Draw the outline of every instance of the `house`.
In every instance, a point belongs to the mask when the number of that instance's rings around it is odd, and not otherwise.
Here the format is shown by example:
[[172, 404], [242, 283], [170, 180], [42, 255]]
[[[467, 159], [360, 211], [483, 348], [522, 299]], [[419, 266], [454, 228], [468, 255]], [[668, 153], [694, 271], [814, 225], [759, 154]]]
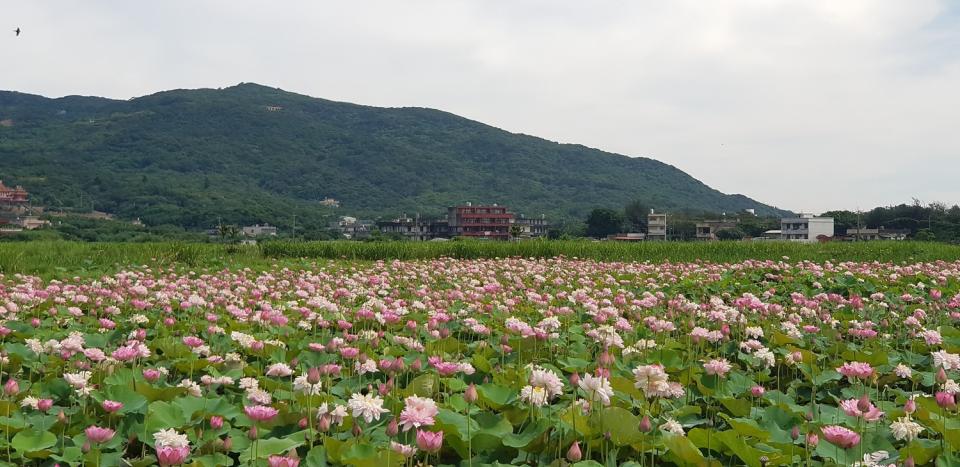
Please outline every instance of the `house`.
[[663, 213], [656, 213], [652, 208], [651, 211], [648, 215], [648, 226], [646, 239], [651, 240], [667, 240], [667, 214]]
[[845, 240], [850, 241], [894, 240], [900, 241], [905, 239], [910, 234], [910, 230], [906, 229], [887, 229], [882, 226], [881, 227], [872, 229], [870, 228], [858, 228], [847, 229]]
[[372, 220], [362, 220], [349, 216], [341, 216], [338, 221], [331, 223], [331, 230], [337, 231], [344, 237], [348, 239], [364, 239], [370, 236], [375, 224]]
[[816, 217], [812, 214], [802, 213], [798, 217], [781, 219], [781, 239], [785, 240], [805, 242], [813, 242], [818, 241], [823, 238], [832, 238], [834, 235], [834, 219], [829, 217]]
[[327, 207], [338, 208], [340, 207], [340, 201], [333, 198], [327, 197], [320, 201], [320, 205]]
[[646, 239], [646, 234], [639, 232], [628, 232], [626, 233], [620, 233], [609, 235], [607, 236], [607, 240], [614, 241], [623, 241], [627, 242], [638, 241], [642, 241]]
[[543, 238], [547, 236], [548, 224], [545, 219], [545, 215], [541, 215], [539, 218], [533, 217], [528, 218], [521, 214], [516, 218], [514, 220], [513, 225], [520, 227], [520, 238]]
[[738, 221], [718, 220], [707, 220], [702, 222], [696, 223], [696, 240], [707, 241], [713, 241], [718, 240], [717, 233], [722, 230], [728, 230], [737, 228], [738, 225]]
[[241, 235], [247, 237], [277, 236], [277, 228], [268, 224], [257, 224], [252, 226], [246, 226], [242, 227], [241, 231]]
[[513, 213], [508, 212], [507, 208], [496, 204], [475, 206], [468, 202], [464, 205], [449, 207], [447, 220], [450, 236], [459, 236], [488, 239], [505, 240], [510, 238], [510, 228], [515, 219]]
[[380, 232], [386, 235], [399, 235], [408, 240], [423, 241], [431, 240], [433, 237], [431, 226], [431, 222], [421, 220], [418, 215], [416, 218], [410, 218], [403, 214], [400, 218], [386, 221], [380, 221], [375, 224]]

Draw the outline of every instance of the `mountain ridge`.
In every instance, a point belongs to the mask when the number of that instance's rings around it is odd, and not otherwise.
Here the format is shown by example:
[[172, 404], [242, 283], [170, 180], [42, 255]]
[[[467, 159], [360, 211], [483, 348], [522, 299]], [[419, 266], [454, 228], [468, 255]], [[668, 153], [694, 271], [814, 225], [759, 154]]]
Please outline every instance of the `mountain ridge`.
[[[326, 224], [330, 215], [396, 216], [403, 212], [439, 215], [446, 205], [469, 201], [502, 203], [529, 215], [582, 219], [592, 207], [620, 207], [637, 198], [660, 210], [684, 209], [733, 212], [753, 207], [760, 214], [782, 214], [786, 212], [739, 194], [722, 194], [675, 167], [646, 157], [627, 157], [578, 144], [560, 143], [508, 131], [444, 111], [421, 107], [376, 107], [311, 97], [253, 83], [242, 83], [232, 87], [169, 90], [125, 100], [88, 96], [47, 97], [0, 90], [0, 120], [10, 123], [0, 127], [0, 177], [25, 186], [45, 205], [70, 207], [78, 196], [94, 201], [92, 207], [128, 218], [139, 217], [149, 224], [171, 224], [205, 228], [220, 220], [239, 223], [268, 222], [284, 226], [296, 214], [303, 226]], [[318, 201], [329, 196], [343, 203], [340, 209], [320, 208]]]

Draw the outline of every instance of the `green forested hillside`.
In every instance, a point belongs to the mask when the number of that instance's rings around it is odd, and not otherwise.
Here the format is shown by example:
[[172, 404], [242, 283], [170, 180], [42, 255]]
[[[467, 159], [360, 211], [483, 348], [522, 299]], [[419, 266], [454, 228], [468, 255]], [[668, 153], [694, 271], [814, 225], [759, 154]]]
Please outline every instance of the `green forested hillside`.
[[[646, 158], [632, 158], [575, 145], [564, 145], [529, 136], [514, 134], [441, 111], [419, 108], [377, 108], [317, 99], [249, 83], [224, 89], [174, 90], [125, 101], [76, 96], [54, 99], [14, 92], [0, 92], [0, 177], [8, 184], [23, 184], [33, 195], [35, 201], [53, 207], [93, 208], [125, 218], [141, 217], [149, 225], [173, 224], [193, 228], [213, 226], [219, 217], [230, 223], [269, 222], [283, 227], [295, 221], [305, 227], [325, 224], [324, 215], [392, 216], [405, 213], [440, 214], [445, 205], [467, 201], [505, 204], [529, 215], [545, 214], [552, 218], [583, 218], [593, 206], [619, 207], [636, 198], [663, 210], [687, 208], [720, 212], [755, 208], [759, 214], [780, 212], [744, 196], [721, 194], [674, 167]], [[339, 209], [321, 207], [318, 202], [327, 196], [342, 201]]]

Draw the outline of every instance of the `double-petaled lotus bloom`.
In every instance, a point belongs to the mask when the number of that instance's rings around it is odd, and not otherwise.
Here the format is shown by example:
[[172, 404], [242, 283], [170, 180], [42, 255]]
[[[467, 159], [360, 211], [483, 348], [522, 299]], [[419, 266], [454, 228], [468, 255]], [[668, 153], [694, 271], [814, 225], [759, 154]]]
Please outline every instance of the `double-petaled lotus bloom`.
[[268, 457], [268, 467], [299, 467], [300, 459], [295, 457], [289, 456], [284, 456], [272, 455]]
[[849, 399], [840, 402], [840, 408], [848, 415], [854, 417], [861, 417], [866, 421], [871, 422], [879, 420], [885, 413], [881, 411], [868, 400]]
[[664, 370], [663, 366], [658, 364], [653, 364], [649, 365], [642, 365], [633, 370], [635, 381], [635, 386], [642, 391], [647, 398], [657, 397], [674, 398], [683, 396], [684, 392], [683, 386], [676, 382], [669, 382], [667, 373]]
[[412, 428], [418, 428], [433, 425], [434, 421], [434, 417], [438, 414], [438, 408], [435, 401], [429, 398], [423, 398], [415, 396], [410, 396], [405, 399], [405, 406], [399, 417], [399, 422], [402, 426], [404, 431], [408, 431]]
[[190, 448], [187, 446], [182, 447], [166, 446], [161, 446], [156, 449], [156, 452], [159, 465], [163, 467], [179, 465], [183, 464], [186, 460], [190, 453]]
[[415, 455], [417, 451], [416, 447], [395, 442], [396, 441], [391, 441], [390, 449], [397, 453], [406, 458], [409, 458]]
[[436, 432], [432, 432], [420, 430], [417, 430], [416, 441], [418, 447], [422, 450], [429, 453], [435, 453], [439, 451], [442, 446], [443, 440], [443, 431]]
[[840, 367], [836, 368], [837, 371], [851, 380], [858, 379], [865, 380], [873, 376], [874, 370], [869, 363], [859, 362], [846, 362]]
[[857, 433], [847, 428], [836, 425], [824, 426], [821, 431], [827, 441], [839, 447], [846, 449], [852, 448], [860, 443], [860, 435]]
[[589, 374], [585, 374], [578, 384], [579, 388], [587, 394], [587, 399], [591, 401], [600, 401], [604, 405], [610, 405], [610, 398], [614, 393], [608, 379], [604, 377], [595, 377]]
[[83, 430], [87, 438], [90, 442], [100, 444], [108, 442], [114, 437], [115, 433], [112, 429], [92, 425]]
[[266, 373], [267, 376], [271, 376], [286, 377], [292, 375], [293, 371], [286, 363], [276, 363], [269, 367]]
[[186, 435], [179, 433], [175, 430], [171, 429], [157, 431], [153, 434], [158, 462], [163, 467], [183, 464], [186, 460], [190, 453], [189, 441]]
[[383, 401], [380, 397], [374, 396], [370, 394], [362, 395], [358, 393], [354, 393], [348, 402], [348, 406], [350, 409], [354, 418], [363, 418], [368, 424], [375, 420], [379, 420], [381, 414], [390, 412], [383, 408]]
[[101, 404], [102, 408], [106, 411], [110, 413], [115, 413], [123, 408], [124, 404], [120, 402], [109, 400], [104, 400]]
[[723, 377], [730, 371], [732, 367], [730, 363], [724, 358], [722, 359], [717, 359], [711, 360], [705, 363], [704, 366], [707, 375], [715, 375], [719, 377]]
[[244, 409], [245, 414], [251, 419], [258, 422], [263, 422], [271, 420], [278, 414], [278, 410], [272, 407], [259, 405], [254, 406], [245, 406]]

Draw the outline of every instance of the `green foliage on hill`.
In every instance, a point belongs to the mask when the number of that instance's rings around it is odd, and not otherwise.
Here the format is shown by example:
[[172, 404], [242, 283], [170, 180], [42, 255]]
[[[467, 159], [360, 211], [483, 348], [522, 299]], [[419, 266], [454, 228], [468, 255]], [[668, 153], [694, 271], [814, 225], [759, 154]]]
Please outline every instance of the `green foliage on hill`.
[[[231, 224], [266, 222], [286, 228], [295, 223], [304, 231], [322, 228], [333, 215], [395, 216], [403, 212], [439, 216], [446, 205], [469, 201], [505, 204], [527, 215], [545, 214], [553, 219], [582, 219], [594, 207], [618, 208], [636, 199], [660, 210], [687, 208], [719, 212], [755, 208], [759, 214], [780, 214], [778, 210], [740, 195], [724, 195], [674, 167], [648, 158], [631, 158], [575, 145], [564, 145], [529, 136], [514, 134], [437, 110], [418, 108], [375, 108], [313, 98], [253, 84], [244, 84], [220, 90], [175, 90], [124, 101], [74, 96], [56, 99], [12, 92], [0, 92], [0, 155], [0, 177], [9, 184], [23, 184], [33, 195], [35, 202], [55, 208], [96, 209], [129, 219], [139, 217], [148, 225], [174, 225], [193, 229], [214, 227], [218, 219]], [[339, 209], [320, 206], [319, 201], [327, 196], [342, 201]]]

